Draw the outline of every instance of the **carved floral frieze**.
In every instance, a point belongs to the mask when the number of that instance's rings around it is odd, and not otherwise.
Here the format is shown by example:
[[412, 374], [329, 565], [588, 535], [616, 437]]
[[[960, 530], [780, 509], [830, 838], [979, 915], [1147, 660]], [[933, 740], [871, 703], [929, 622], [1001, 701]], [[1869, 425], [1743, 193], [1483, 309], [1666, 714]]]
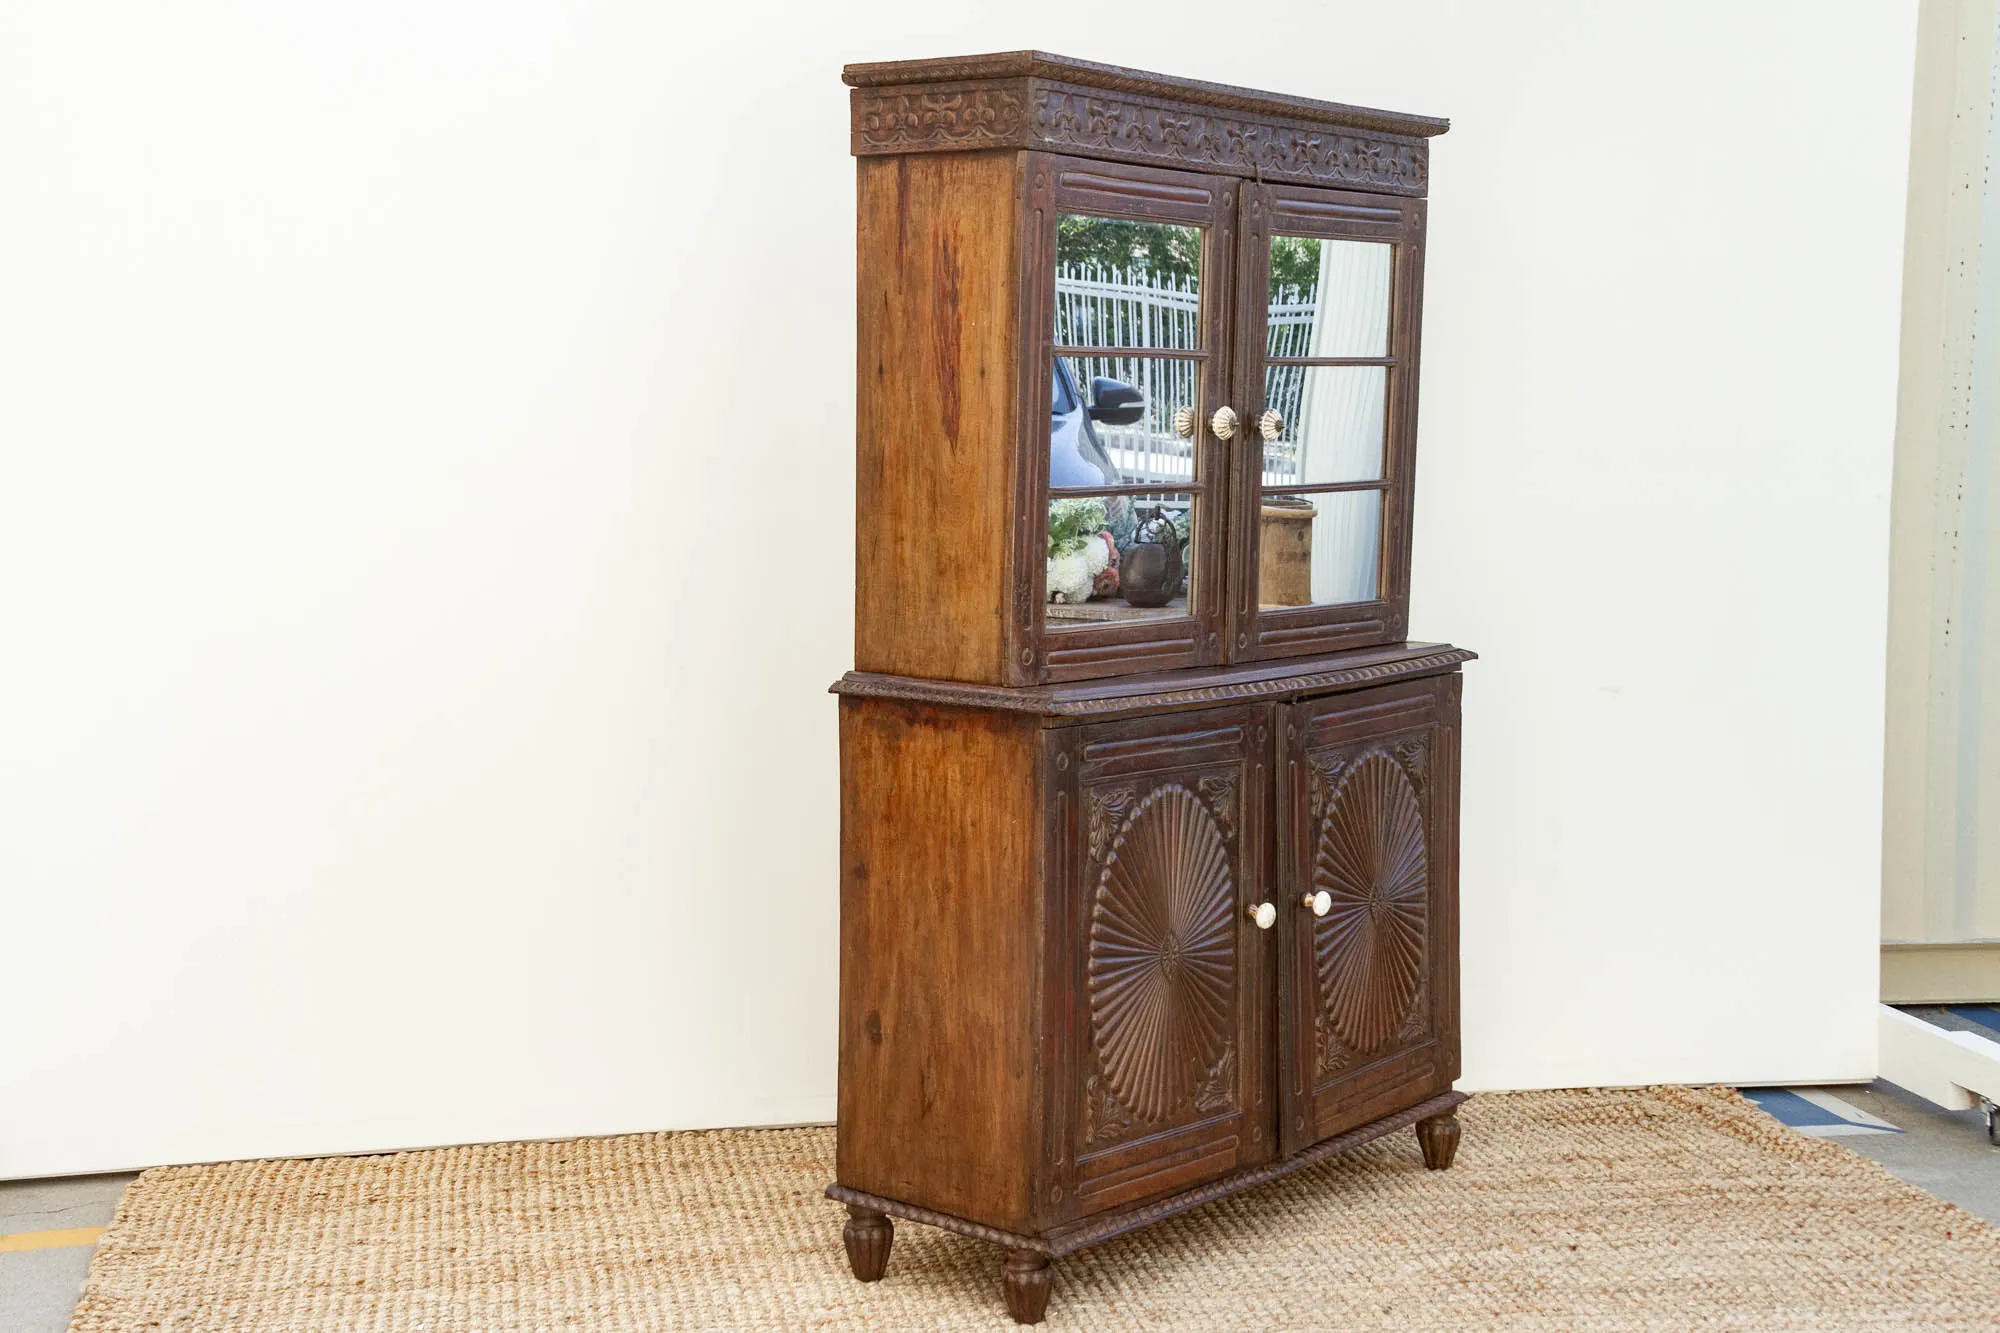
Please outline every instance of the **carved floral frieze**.
[[1026, 122], [1026, 100], [1013, 88], [1003, 86], [939, 91], [871, 93], [854, 98], [853, 129], [856, 151], [883, 152], [921, 148], [977, 148], [1009, 143], [1021, 136]]
[[859, 154], [1011, 147], [1038, 147], [1164, 163], [1249, 176], [1361, 187], [1392, 193], [1422, 195], [1427, 187], [1427, 147], [1424, 142], [1310, 125], [1035, 79], [941, 88], [855, 90], [852, 114], [853, 148]]

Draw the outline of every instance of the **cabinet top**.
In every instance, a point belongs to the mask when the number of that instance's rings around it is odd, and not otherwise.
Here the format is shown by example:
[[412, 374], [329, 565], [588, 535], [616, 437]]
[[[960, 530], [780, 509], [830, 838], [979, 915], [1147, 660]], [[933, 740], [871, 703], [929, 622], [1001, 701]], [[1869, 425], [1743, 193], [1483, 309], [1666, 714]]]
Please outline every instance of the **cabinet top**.
[[945, 58], [846, 65], [842, 79], [852, 87], [852, 148], [855, 155], [1040, 147], [1077, 155], [1174, 164], [1249, 177], [1296, 180], [1405, 194], [1424, 193], [1428, 139], [1450, 129], [1447, 119], [1367, 108], [1125, 68], [1036, 51], [1019, 51]]
[[867, 88], [1002, 79], [1034, 78], [1110, 92], [1149, 95], [1197, 105], [1422, 138], [1444, 134], [1451, 126], [1448, 119], [1382, 110], [1289, 95], [1099, 63], [1041, 51], [1025, 50], [942, 58], [850, 64], [843, 68], [843, 82], [857, 88]]

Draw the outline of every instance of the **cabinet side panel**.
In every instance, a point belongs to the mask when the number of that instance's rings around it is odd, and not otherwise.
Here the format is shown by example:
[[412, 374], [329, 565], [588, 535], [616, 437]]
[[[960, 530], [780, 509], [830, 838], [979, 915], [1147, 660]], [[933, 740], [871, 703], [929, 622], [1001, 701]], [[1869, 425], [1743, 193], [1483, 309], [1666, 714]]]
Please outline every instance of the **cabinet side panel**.
[[1008, 152], [863, 158], [858, 163], [858, 299], [856, 667], [863, 671], [1005, 684], [1008, 543], [1017, 380], [1015, 157]]
[[1027, 1226], [1037, 1141], [1033, 1131], [1036, 1013], [1042, 931], [1039, 735], [1035, 722], [1009, 715], [871, 700], [841, 700], [842, 828], [841, 973], [837, 1174], [843, 1185], [1016, 1231]]

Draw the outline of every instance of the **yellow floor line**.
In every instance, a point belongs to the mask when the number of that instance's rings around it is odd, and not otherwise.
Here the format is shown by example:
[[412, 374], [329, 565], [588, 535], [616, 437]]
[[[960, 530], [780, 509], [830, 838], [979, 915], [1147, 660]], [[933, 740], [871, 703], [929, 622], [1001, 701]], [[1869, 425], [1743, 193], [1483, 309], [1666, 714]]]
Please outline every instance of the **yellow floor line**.
[[107, 1228], [103, 1226], [97, 1226], [0, 1235], [0, 1253], [16, 1252], [89, 1245], [95, 1244]]

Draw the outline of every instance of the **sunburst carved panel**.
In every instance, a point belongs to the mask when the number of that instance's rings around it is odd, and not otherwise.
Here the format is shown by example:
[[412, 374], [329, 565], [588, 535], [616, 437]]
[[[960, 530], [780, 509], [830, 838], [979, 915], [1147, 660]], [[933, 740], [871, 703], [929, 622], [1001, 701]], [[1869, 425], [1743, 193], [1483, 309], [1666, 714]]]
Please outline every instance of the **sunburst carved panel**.
[[1320, 997], [1320, 1073], [1329, 1073], [1409, 1035], [1423, 986], [1429, 907], [1429, 872], [1422, 797], [1405, 764], [1381, 750], [1368, 750], [1336, 772], [1316, 773], [1315, 802], [1319, 834], [1312, 874], [1314, 887], [1332, 897], [1332, 909], [1316, 923], [1315, 948]]
[[1227, 836], [1215, 814], [1199, 796], [1178, 783], [1165, 783], [1131, 804], [1109, 803], [1120, 819], [1106, 849], [1097, 880], [1088, 947], [1086, 984], [1093, 1044], [1102, 1078], [1086, 1106], [1090, 1140], [1121, 1134], [1136, 1122], [1150, 1125], [1229, 1105], [1235, 1015], [1235, 892]]

